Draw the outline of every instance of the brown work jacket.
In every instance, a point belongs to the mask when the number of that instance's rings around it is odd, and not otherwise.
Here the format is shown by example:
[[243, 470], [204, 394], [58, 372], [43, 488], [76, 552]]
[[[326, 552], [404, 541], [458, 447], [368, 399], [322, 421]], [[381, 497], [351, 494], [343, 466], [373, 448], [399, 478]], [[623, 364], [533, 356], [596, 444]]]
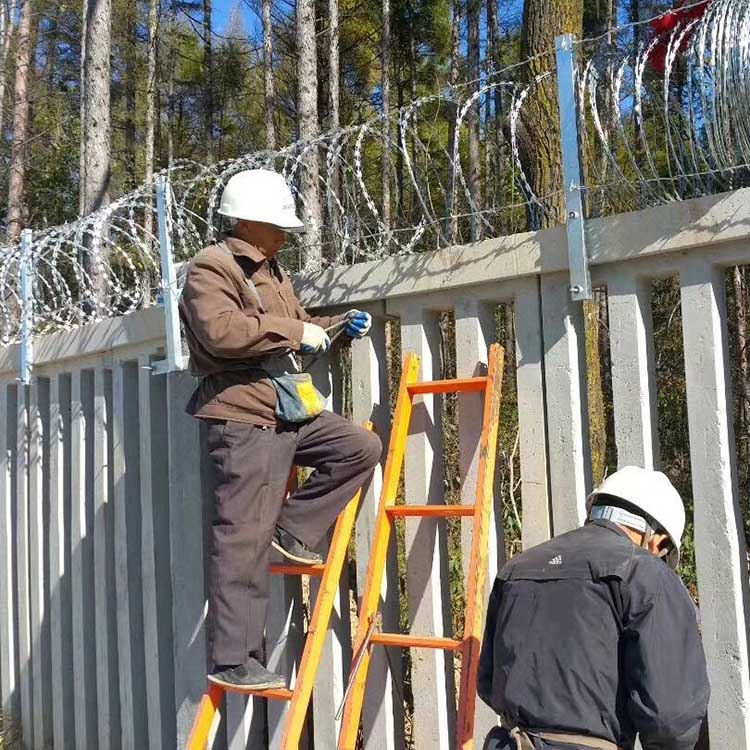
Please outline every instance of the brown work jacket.
[[[275, 260], [268, 260], [256, 247], [230, 236], [222, 243], [205, 248], [190, 262], [179, 306], [180, 314], [190, 352], [190, 371], [202, 380], [187, 405], [188, 413], [200, 418], [230, 420], [263, 425], [275, 424], [276, 393], [273, 384], [258, 364], [263, 358], [300, 349], [304, 322], [311, 322], [327, 329], [343, 317], [311, 317], [304, 310], [294, 292], [291, 282]], [[248, 277], [252, 280], [263, 308], [247, 282]]]

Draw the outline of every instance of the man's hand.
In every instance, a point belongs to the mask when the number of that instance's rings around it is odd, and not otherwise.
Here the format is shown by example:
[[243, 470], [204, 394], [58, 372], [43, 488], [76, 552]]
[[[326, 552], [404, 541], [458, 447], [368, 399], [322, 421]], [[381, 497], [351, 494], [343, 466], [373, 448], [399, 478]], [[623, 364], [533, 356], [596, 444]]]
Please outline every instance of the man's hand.
[[301, 342], [301, 351], [304, 353], [309, 353], [326, 352], [330, 346], [330, 341], [329, 337], [323, 328], [317, 325], [310, 323], [303, 323], [303, 334]]
[[367, 335], [370, 330], [372, 323], [372, 319], [369, 313], [357, 310], [350, 310], [346, 315], [347, 324], [346, 322], [345, 333], [352, 338], [362, 338]]

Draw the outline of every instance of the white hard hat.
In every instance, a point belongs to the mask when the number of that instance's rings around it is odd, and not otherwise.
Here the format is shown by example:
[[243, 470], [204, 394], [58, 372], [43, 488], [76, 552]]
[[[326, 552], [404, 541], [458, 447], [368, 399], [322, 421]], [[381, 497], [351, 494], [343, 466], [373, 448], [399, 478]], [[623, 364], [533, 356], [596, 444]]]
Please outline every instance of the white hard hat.
[[228, 181], [222, 194], [218, 213], [228, 217], [272, 224], [288, 232], [297, 233], [306, 231], [303, 222], [296, 216], [294, 197], [283, 176], [273, 171], [262, 169], [254, 169], [236, 173]]
[[[668, 534], [672, 543], [672, 549], [666, 559], [671, 568], [676, 568], [679, 560], [681, 541], [685, 525], [685, 512], [683, 503], [679, 494], [666, 475], [661, 472], [649, 470], [634, 466], [626, 466], [609, 476], [587, 499], [587, 510], [589, 515], [598, 497], [604, 495], [620, 499], [643, 512]], [[602, 501], [606, 506], [606, 501], [603, 497]]]

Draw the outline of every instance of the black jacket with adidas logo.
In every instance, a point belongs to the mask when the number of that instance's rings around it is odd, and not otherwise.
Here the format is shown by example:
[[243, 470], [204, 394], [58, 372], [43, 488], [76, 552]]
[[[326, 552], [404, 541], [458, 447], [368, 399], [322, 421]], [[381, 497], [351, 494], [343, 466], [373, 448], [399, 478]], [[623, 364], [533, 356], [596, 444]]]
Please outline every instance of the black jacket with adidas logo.
[[664, 562], [634, 544], [618, 526], [607, 521], [595, 521], [514, 557], [499, 573], [490, 598], [478, 678], [478, 693], [483, 700], [508, 721], [527, 730], [566, 732], [604, 738], [624, 748], [631, 748], [638, 732], [644, 750], [694, 750], [706, 712], [709, 690], [695, 607], [681, 580]]

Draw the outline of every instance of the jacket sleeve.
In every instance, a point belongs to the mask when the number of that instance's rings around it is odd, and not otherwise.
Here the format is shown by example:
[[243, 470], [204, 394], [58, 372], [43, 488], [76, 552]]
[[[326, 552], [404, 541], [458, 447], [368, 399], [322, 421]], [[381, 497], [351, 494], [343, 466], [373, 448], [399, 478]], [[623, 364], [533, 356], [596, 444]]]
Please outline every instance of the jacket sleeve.
[[478, 670], [477, 685], [477, 691], [479, 696], [488, 706], [492, 707], [492, 696], [494, 661], [494, 646], [496, 623], [502, 595], [503, 580], [496, 579], [488, 603], [485, 627]]
[[647, 571], [649, 586], [639, 586], [637, 581], [633, 582], [628, 620], [623, 633], [624, 671], [629, 698], [628, 709], [634, 728], [639, 732], [643, 750], [694, 750], [698, 742], [707, 709], [709, 690], [704, 653], [699, 632], [694, 604], [679, 578], [660, 562], [658, 567]]
[[198, 256], [191, 265], [182, 294], [181, 305], [184, 320], [205, 349], [216, 358], [242, 359], [278, 353], [290, 348], [296, 351], [300, 348], [303, 331], [302, 321], [263, 314], [257, 309], [243, 309], [242, 303], [228, 270], [214, 259]]
[[288, 286], [287, 293], [290, 298], [294, 300], [294, 314], [297, 320], [308, 323], [314, 324], [326, 329], [330, 328], [340, 322], [345, 318], [345, 314], [341, 314], [334, 316], [310, 316], [301, 304], [298, 299], [288, 276], [284, 273], [284, 284]]

